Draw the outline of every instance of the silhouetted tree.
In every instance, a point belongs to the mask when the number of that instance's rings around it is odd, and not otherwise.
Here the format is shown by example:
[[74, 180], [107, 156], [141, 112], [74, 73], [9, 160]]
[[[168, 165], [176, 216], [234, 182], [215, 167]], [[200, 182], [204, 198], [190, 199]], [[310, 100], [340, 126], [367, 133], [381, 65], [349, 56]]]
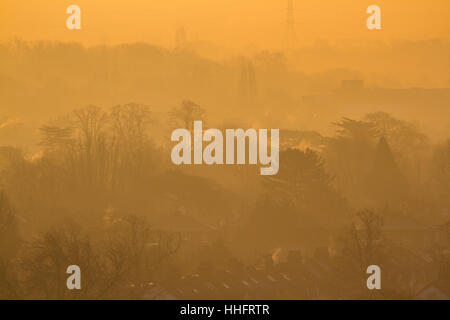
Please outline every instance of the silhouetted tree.
[[171, 113], [172, 118], [177, 121], [181, 120], [184, 126], [187, 130], [191, 130], [193, 125], [193, 121], [198, 120], [204, 120], [205, 115], [206, 111], [194, 102], [190, 100], [183, 100], [179, 108], [174, 108]]
[[[45, 232], [33, 240], [28, 241], [20, 260], [20, 270], [23, 274], [23, 291], [32, 297], [51, 299], [87, 299], [129, 297], [139, 298], [145, 289], [142, 285], [154, 280], [155, 271], [167, 257], [174, 254], [178, 250], [180, 243], [180, 238], [175, 234], [164, 233], [151, 229], [144, 220], [135, 216], [127, 216], [122, 219], [118, 219], [109, 229], [104, 237], [95, 240], [74, 223], [66, 223]], [[78, 265], [82, 273], [82, 290], [67, 290], [66, 283], [67, 275], [66, 270], [69, 265]]]
[[375, 147], [375, 130], [372, 124], [366, 122], [343, 118], [340, 122], [336, 122], [337, 132], [336, 136], [328, 140], [324, 153], [325, 162], [328, 172], [332, 173], [335, 179], [334, 182], [337, 189], [349, 199], [351, 204], [358, 205], [367, 205], [367, 196], [364, 191], [364, 187], [366, 183], [366, 177], [370, 169], [370, 164], [372, 160]]
[[16, 274], [14, 269], [13, 260], [16, 256], [20, 247], [21, 241], [19, 233], [18, 222], [15, 211], [4, 192], [0, 192], [0, 299], [17, 299], [21, 297], [21, 293]]
[[350, 225], [341, 239], [341, 254], [348, 259], [350, 263], [356, 263], [362, 276], [364, 275], [368, 266], [373, 264], [380, 265], [382, 261], [382, 249], [384, 248], [383, 239], [383, 225], [381, 217], [372, 211], [366, 209], [356, 213], [355, 220]]
[[268, 198], [274, 200], [281, 206], [291, 207], [298, 211], [304, 218], [307, 217], [313, 220], [319, 219], [332, 220], [345, 210], [345, 203], [343, 199], [334, 189], [332, 185], [332, 177], [325, 171], [323, 159], [320, 158], [317, 153], [309, 149], [303, 151], [296, 149], [288, 149], [280, 153], [280, 162], [282, 165], [277, 175], [266, 179], [266, 190]]
[[436, 147], [434, 151], [432, 160], [431, 169], [432, 177], [435, 184], [436, 188], [434, 193], [439, 202], [440, 207], [444, 214], [448, 214], [450, 207], [450, 139], [444, 143]]
[[[24, 290], [29, 296], [37, 298], [56, 299], [97, 298], [102, 287], [109, 284], [111, 279], [104, 279], [105, 273], [104, 267], [100, 258], [99, 253], [95, 251], [92, 241], [87, 235], [82, 233], [80, 227], [73, 224], [65, 224], [43, 233], [35, 239], [27, 242], [21, 259], [20, 266], [23, 273], [23, 282]], [[78, 265], [82, 273], [82, 290], [68, 290], [66, 286], [66, 280], [68, 276], [66, 270], [69, 265]]]
[[404, 177], [397, 166], [390, 148], [384, 136], [382, 136], [379, 140], [371, 165], [371, 170], [367, 177], [367, 188], [369, 197], [373, 200], [374, 203], [380, 206], [390, 204], [396, 204], [407, 199], [408, 191], [408, 186]]

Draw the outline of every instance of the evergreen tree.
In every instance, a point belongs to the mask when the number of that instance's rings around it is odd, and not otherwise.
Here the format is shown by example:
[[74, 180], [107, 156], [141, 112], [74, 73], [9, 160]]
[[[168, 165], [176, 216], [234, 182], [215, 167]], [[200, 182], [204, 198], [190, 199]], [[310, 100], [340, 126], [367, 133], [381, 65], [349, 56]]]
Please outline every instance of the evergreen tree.
[[371, 170], [368, 175], [367, 180], [368, 195], [374, 203], [378, 205], [395, 204], [406, 200], [408, 187], [406, 180], [397, 165], [389, 145], [385, 137], [381, 136], [376, 147]]

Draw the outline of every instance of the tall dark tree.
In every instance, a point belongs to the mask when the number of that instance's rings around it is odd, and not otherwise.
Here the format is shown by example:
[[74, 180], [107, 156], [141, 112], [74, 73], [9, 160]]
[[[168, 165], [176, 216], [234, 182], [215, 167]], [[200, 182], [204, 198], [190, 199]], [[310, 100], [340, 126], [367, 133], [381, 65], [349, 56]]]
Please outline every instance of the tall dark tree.
[[327, 141], [324, 153], [325, 163], [328, 171], [333, 174], [336, 188], [349, 199], [350, 203], [358, 207], [367, 205], [364, 188], [365, 180], [370, 168], [369, 164], [373, 156], [376, 140], [375, 136], [376, 132], [374, 126], [368, 122], [355, 120], [344, 117], [341, 121], [334, 123], [336, 127], [336, 135]]
[[378, 142], [371, 166], [371, 170], [368, 174], [366, 184], [369, 196], [374, 202], [374, 204], [379, 205], [397, 204], [400, 202], [407, 200], [408, 190], [408, 185], [395, 160], [388, 143], [385, 137], [383, 135]]
[[332, 220], [345, 210], [346, 206], [345, 202], [332, 185], [332, 177], [325, 171], [324, 162], [317, 153], [309, 149], [303, 151], [296, 149], [288, 149], [280, 153], [280, 169], [277, 175], [273, 177], [267, 177], [266, 188], [267, 198], [272, 199], [278, 206], [292, 208], [299, 213], [303, 218], [307, 218], [315, 221], [320, 220], [324, 223], [328, 218]]

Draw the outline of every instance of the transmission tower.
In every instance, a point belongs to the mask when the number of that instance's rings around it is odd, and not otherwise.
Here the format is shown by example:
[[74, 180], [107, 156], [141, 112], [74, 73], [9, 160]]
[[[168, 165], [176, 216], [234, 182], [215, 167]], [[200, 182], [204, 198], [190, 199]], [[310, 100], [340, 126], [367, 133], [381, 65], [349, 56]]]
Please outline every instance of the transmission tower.
[[287, 6], [286, 27], [286, 48], [287, 50], [291, 50], [294, 48], [296, 40], [295, 30], [294, 11], [294, 1], [292, 0], [287, 0]]

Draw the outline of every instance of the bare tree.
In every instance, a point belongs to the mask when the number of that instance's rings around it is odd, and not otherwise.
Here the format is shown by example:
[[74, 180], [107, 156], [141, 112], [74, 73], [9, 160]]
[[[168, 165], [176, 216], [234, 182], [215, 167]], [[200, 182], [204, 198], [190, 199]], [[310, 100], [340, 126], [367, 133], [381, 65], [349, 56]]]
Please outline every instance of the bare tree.
[[126, 181], [131, 182], [135, 182], [153, 172], [156, 165], [157, 153], [148, 135], [149, 130], [149, 126], [151, 122], [149, 108], [139, 104], [131, 103], [124, 105], [118, 105], [112, 108], [110, 113], [111, 131], [113, 142], [113, 149], [111, 150], [113, 159], [112, 184], [116, 187], [123, 187]]
[[9, 259], [15, 256], [20, 244], [20, 238], [18, 228], [18, 222], [17, 215], [14, 209], [6, 195], [3, 191], [0, 191], [0, 259]]
[[0, 299], [16, 299], [21, 297], [21, 292], [16, 275], [13, 269], [13, 260], [19, 249], [20, 243], [20, 239], [16, 214], [14, 209], [7, 198], [4, 192], [0, 192]]
[[[33, 298], [60, 299], [96, 298], [101, 289], [107, 282], [104, 278], [104, 272], [100, 257], [95, 250], [92, 242], [87, 235], [83, 234], [78, 226], [71, 224], [67, 224], [47, 231], [37, 238], [27, 243], [20, 264], [23, 275], [23, 285], [26, 292]], [[69, 265], [78, 265], [82, 271], [82, 286], [83, 290], [68, 290], [66, 286], [66, 280], [68, 276], [65, 271]]]
[[356, 213], [356, 220], [351, 224], [346, 233], [341, 240], [342, 242], [342, 254], [357, 263], [359, 268], [364, 275], [367, 267], [372, 264], [380, 264], [379, 258], [383, 247], [382, 226], [383, 226], [381, 217], [372, 211], [366, 209]]
[[[20, 257], [19, 263], [13, 276], [7, 273], [12, 269], [7, 265], [0, 262], [0, 283], [2, 287], [0, 294], [15, 297], [19, 296], [20, 292], [26, 292], [28, 298], [61, 299], [97, 299], [129, 297], [139, 298], [144, 292], [147, 284], [155, 280], [155, 272], [167, 258], [178, 251], [181, 241], [180, 235], [153, 230], [144, 219], [136, 216], [130, 215], [117, 220], [107, 231], [103, 240], [95, 241], [78, 226], [72, 223], [65, 223], [46, 232], [34, 239], [27, 242]], [[66, 270], [69, 265], [78, 265], [82, 272], [82, 290], [68, 290], [66, 286], [67, 275]], [[15, 275], [20, 275], [20, 283], [16, 282]]]
[[[108, 261], [109, 268], [116, 279], [126, 280], [125, 284], [136, 289], [143, 289], [142, 285], [152, 281], [156, 271], [164, 260], [178, 251], [181, 241], [179, 234], [158, 231], [151, 228], [144, 218], [133, 215], [128, 215], [118, 221], [109, 231], [109, 235], [105, 244], [105, 251]], [[134, 294], [143, 294], [143, 292], [138, 290], [134, 290]]]
[[198, 120], [204, 120], [205, 114], [205, 110], [191, 100], [183, 100], [180, 107], [172, 110], [171, 115], [172, 119], [177, 121], [181, 120], [187, 130], [191, 130], [193, 125], [193, 121]]

